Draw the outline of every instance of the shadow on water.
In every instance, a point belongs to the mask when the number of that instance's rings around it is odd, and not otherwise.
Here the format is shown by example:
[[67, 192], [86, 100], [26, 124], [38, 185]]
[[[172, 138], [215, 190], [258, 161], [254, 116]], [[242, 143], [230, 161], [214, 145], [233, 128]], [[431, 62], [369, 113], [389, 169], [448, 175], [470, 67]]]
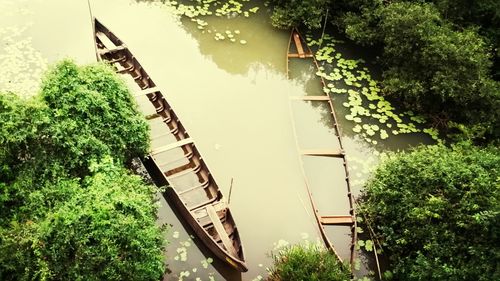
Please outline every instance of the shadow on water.
[[[259, 0], [254, 0], [250, 2], [241, 2], [247, 8], [256, 6], [260, 7], [258, 12], [247, 17], [239, 16], [224, 16], [220, 17], [212, 16], [199, 17], [207, 21], [208, 25], [203, 30], [199, 30], [196, 23], [187, 18], [181, 19], [183, 29], [192, 36], [198, 42], [200, 53], [209, 58], [220, 68], [232, 74], [237, 74], [246, 75], [253, 64], [259, 64], [284, 74], [285, 66], [281, 63], [275, 63], [284, 59], [285, 54], [280, 52], [276, 52], [276, 50], [285, 50], [288, 37], [288, 33], [274, 28], [270, 25], [270, 9], [264, 6], [265, 1]], [[227, 39], [223, 40], [216, 40], [214, 36], [218, 33], [226, 35], [226, 32], [232, 32], [235, 37], [236, 41], [232, 42]], [[192, 5], [193, 1], [177, 1], [188, 5]], [[240, 39], [246, 41], [244, 45], [240, 43]], [[235, 30], [239, 34], [234, 34]]]
[[[242, 281], [242, 274], [230, 267], [225, 262], [213, 257], [211, 252], [196, 236], [190, 225], [188, 225], [176, 208], [175, 203], [168, 197], [168, 192], [164, 191], [161, 195], [167, 204], [172, 213], [175, 217], [186, 233], [191, 239], [206, 259], [213, 258], [213, 262], [210, 265], [226, 280]], [[151, 180], [156, 186], [160, 188], [164, 187], [169, 188], [159, 170], [155, 165], [146, 159], [141, 162], [143, 162], [145, 168], [149, 174]], [[172, 277], [166, 274], [163, 280], [168, 280]], [[169, 223], [172, 223], [173, 216], [169, 216]], [[178, 224], [176, 229], [179, 230]], [[197, 269], [196, 272], [201, 273]]]

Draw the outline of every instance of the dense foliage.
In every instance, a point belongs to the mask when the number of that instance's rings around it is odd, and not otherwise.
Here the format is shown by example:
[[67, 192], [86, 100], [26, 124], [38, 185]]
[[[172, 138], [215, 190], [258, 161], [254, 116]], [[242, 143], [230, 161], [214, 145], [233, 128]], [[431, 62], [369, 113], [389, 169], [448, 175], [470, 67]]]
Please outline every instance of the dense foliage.
[[104, 64], [80, 67], [69, 61], [63, 61], [57, 65], [46, 75], [39, 96], [29, 100], [21, 99], [12, 94], [0, 94], [0, 236], [0, 280], [158, 280], [165, 270], [163, 251], [164, 247], [162, 229], [155, 224], [156, 205], [154, 201], [155, 188], [144, 184], [139, 177], [130, 175], [122, 166], [133, 158], [145, 153], [149, 145], [148, 128], [123, 82], [117, 78], [112, 69]]
[[345, 29], [348, 36], [362, 45], [383, 45], [382, 62], [384, 67], [383, 80], [384, 94], [391, 97], [407, 108], [421, 112], [433, 119], [434, 124], [443, 128], [449, 125], [449, 121], [483, 127], [484, 135], [498, 137], [500, 114], [498, 110], [500, 106], [500, 83], [492, 79], [490, 74], [492, 64], [489, 47], [474, 29], [457, 30], [447, 21], [443, 19], [439, 12], [433, 5], [403, 2], [364, 8], [360, 14], [348, 13], [344, 19]]
[[134, 157], [143, 155], [148, 151], [149, 140], [147, 125], [142, 115], [138, 113], [132, 97], [126, 85], [116, 75], [112, 69], [104, 64], [80, 67], [69, 61], [64, 61], [48, 73], [42, 84], [41, 97], [48, 108], [49, 117], [53, 121], [48, 129], [48, 133], [51, 137], [51, 144], [57, 147], [59, 153], [65, 155], [66, 161], [65, 166], [79, 171], [83, 167], [88, 167], [88, 162], [105, 154], [111, 155], [114, 159], [126, 162]]
[[397, 280], [500, 280], [500, 253], [498, 249], [500, 228], [500, 152], [499, 148], [479, 149], [467, 144], [461, 144], [450, 148], [439, 146], [423, 147], [413, 152], [392, 155], [378, 168], [366, 187], [361, 210], [376, 226], [375, 230], [383, 242], [392, 264], [392, 272]]
[[273, 266], [269, 271], [269, 275], [266, 280], [273, 281], [298, 280], [323, 281], [341, 281], [350, 280], [351, 276], [349, 268], [338, 261], [338, 258], [319, 245], [308, 244], [298, 245], [287, 246], [272, 254], [274, 262]]
[[31, 279], [35, 277], [42, 280], [76, 280], [80, 279], [91, 280], [158, 280], [164, 269], [162, 248], [163, 242], [161, 230], [155, 226], [155, 218], [156, 208], [152, 199], [155, 191], [152, 187], [144, 185], [141, 178], [129, 175], [123, 170], [108, 161], [96, 166], [92, 175], [86, 177], [83, 183], [79, 184], [77, 180], [60, 178], [57, 182], [27, 194], [29, 207], [33, 208], [29, 215], [31, 219], [23, 221], [13, 220], [9, 227], [1, 230], [2, 238], [0, 245], [0, 274], [3, 280]]
[[303, 24], [310, 28], [317, 28], [321, 26], [323, 18], [325, 17], [328, 6], [329, 0], [272, 0], [271, 2], [274, 6], [273, 15], [272, 13], [271, 19], [274, 26], [285, 29]]
[[[459, 128], [489, 141], [498, 139], [500, 135], [500, 105], [499, 58], [500, 2], [487, 0], [481, 1], [450, 1], [446, 0], [424, 1], [390, 1], [370, 0], [336, 1], [330, 0], [318, 5], [308, 3], [310, 8], [303, 13], [300, 5], [292, 1], [270, 1], [274, 4], [273, 23], [280, 27], [305, 23], [307, 27], [317, 27], [319, 24], [311, 25], [307, 19], [316, 19], [328, 9], [331, 21], [344, 33], [358, 44], [369, 46], [380, 55], [380, 63], [383, 68], [382, 94], [391, 98], [408, 110], [416, 111], [429, 117], [433, 125], [442, 129]], [[278, 17], [281, 13], [290, 16]], [[281, 18], [281, 23], [274, 23]]]

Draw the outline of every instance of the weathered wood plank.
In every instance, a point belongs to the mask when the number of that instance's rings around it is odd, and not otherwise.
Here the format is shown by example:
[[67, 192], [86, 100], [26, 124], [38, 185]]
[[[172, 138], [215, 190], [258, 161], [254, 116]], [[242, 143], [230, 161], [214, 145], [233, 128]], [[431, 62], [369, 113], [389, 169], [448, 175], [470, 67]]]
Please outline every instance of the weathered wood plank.
[[99, 39], [106, 49], [110, 50], [113, 49], [117, 48], [117, 46], [102, 32], [99, 31], [95, 33], [98, 39]]
[[298, 33], [294, 33], [293, 37], [294, 39], [295, 44], [298, 52], [299, 58], [305, 58], [305, 55], [301, 40], [300, 41], [300, 37]]
[[[301, 58], [299, 54], [289, 53], [288, 56], [288, 58]], [[309, 53], [305, 53], [304, 56], [308, 58], [312, 58], [313, 56], [313, 54]]]
[[224, 246], [229, 253], [235, 257], [238, 257], [236, 250], [233, 245], [231, 240], [226, 232], [224, 227], [221, 222], [214, 207], [210, 204], [205, 207], [209, 216], [213, 223], [213, 225], [215, 229], [219, 235]]
[[150, 154], [153, 155], [173, 149], [180, 147], [184, 145], [190, 144], [194, 142], [195, 141], [191, 138], [187, 138], [183, 139], [174, 143], [169, 144], [158, 148], [159, 149], [152, 150]]
[[302, 155], [315, 156], [323, 156], [336, 157], [340, 158], [344, 157], [344, 152], [343, 150], [325, 149], [309, 149], [305, 150], [302, 150], [300, 151]]
[[153, 93], [158, 92], [160, 91], [158, 87], [151, 87], [140, 91], [140, 92], [134, 95], [134, 97], [138, 97]]
[[325, 96], [293, 96], [289, 98], [292, 100], [296, 100], [313, 101], [328, 101], [330, 100], [329, 96], [323, 95]]
[[354, 223], [352, 216], [348, 215], [344, 216], [321, 216], [320, 220], [322, 225], [350, 225]]

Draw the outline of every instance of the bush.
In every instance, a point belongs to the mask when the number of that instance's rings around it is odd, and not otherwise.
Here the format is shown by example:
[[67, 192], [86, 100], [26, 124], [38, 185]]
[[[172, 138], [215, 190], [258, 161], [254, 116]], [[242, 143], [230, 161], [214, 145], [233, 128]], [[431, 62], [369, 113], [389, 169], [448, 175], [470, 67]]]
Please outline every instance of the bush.
[[165, 270], [163, 250], [164, 246], [162, 229], [155, 224], [157, 207], [153, 200], [156, 189], [143, 183], [139, 177], [129, 175], [122, 165], [133, 157], [145, 155], [149, 144], [147, 123], [139, 112], [127, 88], [110, 67], [102, 64], [80, 67], [69, 61], [63, 61], [54, 67], [45, 77], [40, 96], [25, 101], [11, 94], [0, 94], [0, 280], [159, 280]]
[[11, 93], [0, 93], [0, 182], [9, 182], [15, 177], [16, 167], [25, 160], [30, 158], [35, 151], [39, 151], [42, 142], [40, 139], [43, 135], [40, 128], [46, 127], [49, 121], [44, 110], [44, 104], [34, 99], [28, 100], [24, 100]]
[[392, 155], [380, 165], [367, 185], [362, 201], [361, 210], [376, 226], [376, 231], [383, 241], [392, 264], [392, 270], [397, 280], [500, 280], [500, 252], [498, 251], [500, 227], [500, 152], [499, 148], [479, 149], [467, 144], [461, 144], [450, 148], [439, 146], [424, 147], [410, 153], [401, 153]]
[[384, 94], [397, 100], [408, 109], [416, 110], [429, 116], [437, 126], [446, 127], [449, 121], [473, 126], [480, 124], [487, 129], [484, 133], [490, 136], [498, 137], [500, 115], [497, 110], [500, 105], [500, 83], [491, 79], [490, 70], [492, 65], [489, 47], [474, 29], [454, 30], [451, 24], [444, 20], [437, 9], [431, 4], [397, 2], [363, 9], [361, 14], [350, 13], [345, 18], [346, 31], [348, 36], [357, 42], [366, 45], [380, 44], [384, 47], [382, 61], [385, 67], [383, 74]]
[[161, 230], [155, 225], [156, 204], [152, 201], [155, 191], [153, 187], [144, 185], [139, 177], [128, 175], [127, 172], [111, 164], [109, 157], [107, 162], [92, 169], [98, 169], [92, 176], [88, 176], [82, 186], [75, 185], [75, 180], [61, 180], [53, 186], [49, 193], [63, 195], [70, 185], [73, 195], [65, 201], [58, 201], [58, 207], [50, 209], [42, 219], [17, 224], [9, 230], [4, 230], [0, 251], [2, 252], [0, 259], [4, 273], [2, 280], [12, 280], [36, 277], [42, 280], [77, 280], [83, 278], [87, 280], [159, 280], [164, 272], [163, 241]]
[[83, 175], [90, 161], [100, 159], [101, 155], [111, 155], [115, 160], [126, 162], [135, 157], [146, 155], [149, 147], [149, 129], [147, 123], [137, 108], [135, 101], [125, 83], [117, 77], [112, 68], [105, 64], [98, 64], [80, 67], [71, 61], [67, 60], [59, 63], [47, 73], [41, 87], [41, 97], [48, 109], [48, 114], [52, 122], [47, 130], [52, 145], [56, 148], [53, 152], [60, 160], [65, 162], [66, 167], [75, 171], [79, 176]]
[[293, 27], [298, 26], [303, 24], [309, 28], [316, 28], [321, 27], [323, 19], [327, 10], [330, 0], [272, 0], [270, 1], [273, 6], [273, 12], [271, 18], [273, 26], [283, 29], [287, 29]]
[[299, 280], [322, 281], [330, 281], [351, 280], [351, 274], [348, 266], [340, 263], [336, 256], [321, 246], [310, 244], [294, 245], [283, 248], [272, 254], [274, 262], [273, 266], [269, 271], [269, 275], [266, 280], [273, 281]]

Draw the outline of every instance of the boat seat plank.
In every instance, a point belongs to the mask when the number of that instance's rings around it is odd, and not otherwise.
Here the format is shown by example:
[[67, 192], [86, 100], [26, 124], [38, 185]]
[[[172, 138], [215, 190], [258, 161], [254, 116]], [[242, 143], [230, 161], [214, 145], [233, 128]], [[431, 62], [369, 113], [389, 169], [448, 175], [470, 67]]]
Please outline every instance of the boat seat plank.
[[[211, 224], [211, 222], [207, 222], [204, 224], [202, 224], [202, 220], [207, 219], [208, 219], [208, 214], [206, 208], [202, 208], [192, 212], [194, 216], [199, 221], [202, 226], [207, 226], [205, 225]], [[224, 222], [225, 212], [221, 212], [227, 208], [227, 206], [224, 201], [219, 201], [212, 204], [212, 205], [218, 214], [222, 222]]]
[[181, 140], [174, 143], [169, 144], [158, 148], [150, 152], [151, 155], [155, 155], [160, 153], [166, 151], [184, 146], [184, 145], [191, 144], [194, 142], [192, 138], [189, 137]]
[[221, 239], [224, 246], [228, 252], [229, 253], [234, 257], [238, 257], [237, 252], [232, 243], [232, 241], [229, 237], [223, 225], [220, 220], [214, 207], [210, 204], [205, 207], [209, 216], [213, 223], [213, 225], [219, 235], [220, 239]]
[[330, 100], [329, 96], [323, 95], [325, 96], [294, 96], [290, 97], [291, 100], [295, 100], [312, 101], [328, 101]]
[[164, 171], [162, 172], [166, 175], [167, 179], [172, 179], [181, 177], [190, 173], [194, 173], [196, 174], [200, 172], [201, 170], [201, 163], [194, 163], [190, 162], [188, 163], [180, 166], [169, 170], [168, 171]]
[[206, 180], [206, 181], [200, 184], [189, 188], [178, 192], [179, 196], [183, 195], [184, 194], [188, 193], [195, 190], [199, 188], [205, 188], [209, 186], [209, 180]]
[[189, 163], [187, 165], [183, 165], [179, 167], [173, 169], [164, 173], [167, 179], [170, 180], [182, 177], [187, 175], [191, 173], [195, 174], [199, 172], [200, 171], [199, 166], [198, 166], [194, 168], [189, 167], [193, 164]]
[[351, 225], [354, 223], [353, 218], [353, 217], [349, 215], [344, 215], [346, 216], [339, 215], [341, 216], [321, 216], [320, 220], [322, 225]]
[[117, 48], [117, 46], [102, 32], [99, 31], [95, 33], [97, 37], [104, 46], [105, 48], [109, 50]]
[[[299, 54], [291, 53], [289, 53], [288, 56], [288, 58], [301, 58]], [[310, 53], [306, 53], [305, 52], [304, 57], [308, 58], [312, 58], [313, 56], [314, 55]]]
[[127, 47], [122, 45], [115, 48], [111, 49], [104, 49], [99, 51], [99, 54], [102, 55], [103, 55], [114, 52], [127, 49]]
[[211, 204], [217, 201], [219, 197], [215, 196], [211, 198], [206, 200], [206, 201], [199, 204], [193, 206], [189, 206], [189, 210], [192, 211], [194, 211], [201, 208], [204, 208], [206, 205]]
[[151, 88], [147, 88], [142, 90], [138, 93], [134, 95], [134, 97], [138, 97], [143, 96], [149, 94], [155, 93], [160, 91], [158, 87], [149, 87]]
[[345, 155], [343, 150], [325, 149], [309, 149], [305, 150], [301, 150], [301, 154], [303, 155], [312, 156], [325, 156], [342, 158]]
[[305, 58], [305, 54], [300, 37], [298, 33], [294, 33], [293, 36], [296, 47], [298, 52], [299, 58]]

